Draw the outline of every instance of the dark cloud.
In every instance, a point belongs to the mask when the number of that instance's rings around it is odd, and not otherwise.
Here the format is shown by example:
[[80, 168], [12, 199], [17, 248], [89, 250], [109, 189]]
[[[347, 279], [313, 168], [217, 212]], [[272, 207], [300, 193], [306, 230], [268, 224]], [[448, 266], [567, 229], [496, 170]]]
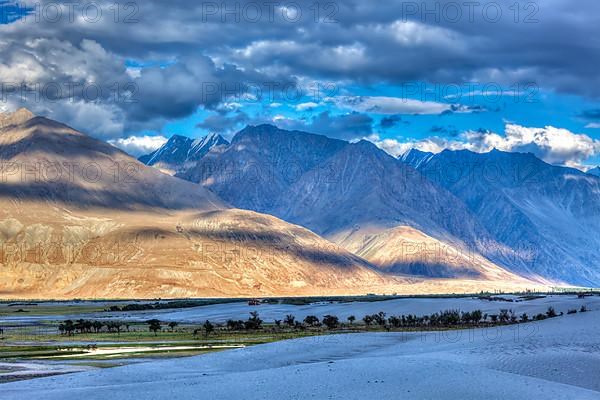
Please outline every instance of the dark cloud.
[[210, 115], [197, 125], [197, 127], [221, 134], [227, 134], [232, 132], [251, 121], [251, 118], [245, 113], [241, 111], [236, 111], [231, 114], [223, 113], [218, 113]]
[[402, 117], [399, 115], [389, 115], [391, 116], [386, 116], [381, 119], [380, 124], [379, 123], [380, 128], [384, 130], [393, 128], [397, 126], [401, 123], [403, 122]]
[[590, 110], [585, 110], [581, 113], [581, 117], [582, 117], [589, 120], [600, 120], [600, 109], [588, 109]]
[[327, 136], [346, 140], [351, 140], [370, 135], [372, 132], [373, 119], [368, 115], [356, 112], [339, 115], [332, 115], [329, 111], [325, 111], [307, 120], [286, 120], [276, 121], [279, 126], [283, 128], [300, 130], [327, 135]]
[[[122, 9], [115, 23], [114, 0], [100, 0], [93, 3], [103, 8], [100, 20], [81, 18], [82, 8], [74, 10], [76, 19], [69, 19], [67, 1], [59, 21], [33, 15], [14, 21], [16, 10], [0, 26], [0, 75], [4, 82], [25, 82], [29, 88], [50, 83], [94, 83], [105, 89], [119, 87], [119, 97], [109, 90], [91, 101], [80, 92], [50, 101], [43, 99], [28, 107], [53, 115], [63, 114], [76, 124], [80, 109], [99, 119], [87, 121], [88, 125], [103, 127], [99, 135], [111, 137], [125, 131], [140, 129], [158, 129], [164, 122], [190, 115], [199, 107], [216, 110], [227, 96], [241, 96], [254, 83], [279, 87], [303, 81], [325, 80], [359, 85], [384, 82], [399, 84], [414, 80], [438, 83], [493, 82], [510, 87], [534, 83], [541, 88], [594, 97], [600, 96], [600, 53], [598, 49], [597, 28], [600, 24], [600, 6], [596, 0], [579, 0], [576, 7], [569, 0], [553, 0], [537, 3], [519, 3], [520, 13], [514, 14], [513, 1], [482, 0], [471, 13], [461, 1], [460, 16], [447, 7], [448, 2], [429, 0], [409, 3], [417, 8], [408, 9], [405, 0], [390, 0], [383, 5], [363, 0], [350, 0], [332, 3], [319, 3], [319, 14], [315, 15], [314, 0], [294, 1], [300, 12], [299, 18], [288, 8], [272, 8], [274, 3], [251, 3], [260, 8], [259, 14], [246, 3], [237, 1], [191, 3], [187, 0], [137, 2], [134, 8]], [[340, 119], [328, 114], [308, 123], [319, 129], [339, 124]], [[128, 60], [155, 67], [139, 69], [125, 68]], [[356, 115], [345, 118], [349, 125], [367, 127], [366, 121], [355, 121]], [[215, 93], [205, 90], [207, 82], [223, 88]], [[137, 94], [137, 102], [127, 102], [122, 99]], [[472, 107], [468, 112], [486, 111]], [[33, 6], [33, 0], [22, 2]], [[102, 119], [112, 117], [110, 124]], [[495, 18], [497, 8], [502, 15]]]
[[430, 132], [436, 134], [441, 134], [446, 136], [455, 137], [459, 135], [459, 131], [457, 130], [455, 126], [439, 126], [435, 125], [430, 128]]

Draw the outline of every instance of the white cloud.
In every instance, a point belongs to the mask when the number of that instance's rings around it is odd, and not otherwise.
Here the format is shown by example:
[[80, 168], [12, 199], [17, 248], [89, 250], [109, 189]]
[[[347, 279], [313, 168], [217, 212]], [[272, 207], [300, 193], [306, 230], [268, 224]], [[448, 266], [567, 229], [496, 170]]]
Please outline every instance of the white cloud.
[[530, 152], [550, 164], [563, 165], [581, 168], [587, 159], [600, 153], [600, 141], [595, 140], [584, 134], [577, 134], [565, 129], [548, 126], [543, 128], [525, 127], [514, 124], [506, 124], [504, 134], [499, 134], [487, 131], [468, 131], [461, 134], [457, 140], [450, 140], [435, 136], [419, 140], [413, 140], [381, 139], [377, 134], [366, 138], [392, 155], [397, 156], [402, 154], [412, 148], [435, 153], [448, 149], [452, 150], [465, 149], [477, 152], [488, 152], [495, 148], [502, 151], [511, 152]]
[[369, 140], [391, 155], [397, 157], [414, 148], [426, 152], [438, 153], [446, 149], [451, 149], [453, 150], [465, 148], [463, 143], [455, 141], [451, 141], [438, 137], [434, 137], [418, 140], [409, 139], [405, 141], [401, 141], [397, 139], [390, 138], [382, 139], [376, 134], [368, 136], [365, 139]]
[[389, 30], [395, 40], [402, 46], [422, 46], [424, 45], [438, 47], [454, 48], [464, 50], [466, 46], [463, 36], [451, 30], [412, 21], [405, 21], [397, 20], [385, 28]]
[[467, 132], [464, 136], [475, 151], [488, 151], [494, 148], [505, 151], [522, 152], [531, 152], [548, 163], [578, 167], [587, 159], [600, 152], [600, 141], [595, 140], [584, 134], [577, 134], [565, 129], [557, 128], [550, 126], [539, 128], [524, 127], [516, 124], [506, 124], [504, 136], [489, 132]]
[[131, 137], [111, 140], [107, 141], [113, 145], [136, 157], [150, 153], [166, 143], [168, 139], [163, 136], [129, 136]]
[[453, 110], [453, 105], [429, 101], [423, 101], [405, 98], [380, 96], [337, 96], [326, 100], [335, 103], [338, 107], [356, 111], [390, 115], [395, 114], [419, 114], [421, 115], [430, 114], [434, 115]]
[[297, 111], [305, 111], [313, 109], [319, 106], [320, 105], [314, 102], [307, 102], [305, 103], [301, 103], [299, 104], [295, 107]]
[[592, 129], [600, 129], [600, 123], [592, 122], [593, 123], [588, 123], [585, 127], [585, 128]]

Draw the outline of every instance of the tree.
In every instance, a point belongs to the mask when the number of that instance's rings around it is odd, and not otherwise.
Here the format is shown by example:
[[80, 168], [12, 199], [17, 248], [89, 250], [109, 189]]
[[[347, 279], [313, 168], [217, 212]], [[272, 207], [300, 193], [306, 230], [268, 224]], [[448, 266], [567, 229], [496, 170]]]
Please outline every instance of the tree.
[[328, 329], [333, 329], [337, 328], [339, 324], [339, 320], [337, 316], [327, 315], [323, 317], [323, 324], [327, 326]]
[[103, 323], [98, 321], [94, 321], [93, 324], [93, 326], [95, 333], [99, 333], [101, 330], [104, 324]]
[[[106, 326], [110, 333], [111, 332], [116, 331], [120, 336], [121, 328], [123, 325], [123, 323], [118, 321], [109, 321], [105, 324]], [[158, 329], [160, 329], [160, 324], [159, 327]]]
[[527, 322], [529, 320], [529, 316], [525, 313], [523, 313], [520, 318], [521, 322]]
[[510, 319], [509, 310], [505, 309], [501, 309], [500, 312], [499, 319], [501, 323], [507, 323], [509, 320]]
[[249, 318], [245, 323], [245, 328], [249, 330], [256, 330], [260, 329], [263, 321], [260, 318], [258, 312], [254, 311], [250, 313], [250, 317]]
[[64, 323], [64, 329], [68, 336], [72, 336], [74, 331], [75, 331], [75, 326], [72, 320], [66, 320]]
[[80, 334], [83, 334], [85, 330], [85, 321], [82, 319], [80, 319], [76, 321], [74, 325], [75, 329], [75, 330], [79, 331]]
[[158, 331], [161, 330], [161, 322], [157, 319], [150, 319], [152, 320], [148, 320], [147, 323], [149, 326], [149, 330], [154, 332], [155, 336], [156, 336]]
[[374, 321], [378, 324], [378, 325], [383, 326], [386, 324], [386, 313], [382, 312], [377, 313], [379, 314], [375, 314], [372, 316]]
[[353, 324], [356, 319], [357, 318], [353, 315], [350, 316], [346, 319], [349, 321], [350, 325], [354, 325]]
[[285, 320], [284, 318], [284, 323], [291, 327], [293, 327], [295, 324], [295, 318], [294, 316], [290, 314], [291, 315], [286, 315]]
[[363, 321], [367, 326], [368, 328], [373, 322], [373, 317], [370, 315], [366, 315], [363, 319]]
[[546, 314], [548, 318], [552, 318], [557, 316], [555, 309], [553, 307], [549, 307], [546, 313]]
[[395, 316], [390, 316], [388, 320], [390, 324], [391, 325], [396, 328], [400, 327], [401, 325], [401, 319]]
[[174, 330], [178, 325], [178, 323], [173, 321], [174, 322], [170, 322], [168, 325], [171, 330], [172, 333]]
[[304, 323], [309, 326], [318, 326], [319, 324], [319, 318], [313, 315], [309, 315], [304, 319]]
[[205, 336], [208, 337], [210, 333], [211, 333], [214, 331], [214, 327], [212, 323], [209, 321], [207, 319], [203, 325], [203, 327], [205, 332]]
[[244, 321], [240, 320], [231, 320], [231, 319], [226, 322], [227, 329], [234, 331], [236, 331], [243, 330], [245, 327]]

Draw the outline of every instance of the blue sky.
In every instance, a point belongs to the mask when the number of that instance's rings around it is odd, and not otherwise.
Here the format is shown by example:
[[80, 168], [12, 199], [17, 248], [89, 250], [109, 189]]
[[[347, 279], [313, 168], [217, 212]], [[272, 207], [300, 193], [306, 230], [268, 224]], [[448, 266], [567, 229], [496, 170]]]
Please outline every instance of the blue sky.
[[[466, 131], [488, 131], [502, 133], [507, 123], [528, 127], [542, 128], [552, 126], [587, 135], [593, 139], [600, 139], [600, 129], [594, 127], [593, 119], [584, 117], [584, 110], [593, 110], [598, 104], [581, 96], [557, 93], [541, 89], [535, 85], [525, 85], [517, 92], [514, 87], [484, 86], [474, 83], [467, 84], [461, 87], [453, 85], [433, 85], [413, 82], [403, 87], [383, 84], [365, 87], [357, 86], [340, 87], [334, 97], [353, 96], [395, 98], [469, 107], [463, 111], [435, 112], [422, 114], [408, 113], [382, 113], [375, 110], [362, 112], [372, 119], [371, 131], [364, 131], [364, 137], [376, 134], [382, 139], [396, 139], [400, 141], [425, 139], [435, 136], [453, 141]], [[317, 96], [307, 95], [286, 101], [284, 96], [249, 101], [241, 98], [231, 99], [238, 105], [226, 115], [232, 115], [241, 110], [248, 115], [248, 119], [240, 122], [222, 133], [229, 137], [248, 123], [266, 122], [287, 127], [281, 118], [297, 121], [305, 121], [306, 126], [316, 116], [327, 111], [333, 116], [342, 116], [354, 112], [352, 108], [340, 107], [327, 96]], [[167, 123], [164, 128], [165, 133], [201, 137], [214, 130], [196, 126], [210, 115], [211, 111], [199, 110], [186, 118]], [[600, 156], [594, 155], [586, 159], [585, 165], [600, 164]], [[299, 126], [308, 131], [332, 135], [332, 132]]]
[[[214, 7], [182, 0], [124, 3], [102, 0], [93, 3], [97, 14], [68, 2], [26, 2], [0, 1], [0, 70], [3, 80], [3, 110], [24, 106], [119, 146], [135, 155], [150, 151], [173, 134], [198, 137], [214, 131], [229, 137], [247, 124], [272, 123], [284, 128], [305, 130], [351, 141], [367, 138], [395, 156], [411, 146], [436, 152], [448, 147], [485, 151], [495, 146], [507, 151], [531, 151], [549, 162], [583, 168], [600, 163], [600, 34], [600, 7], [595, 0], [580, 0], [575, 8], [569, 0], [529, 1], [500, 0], [483, 0], [472, 12], [448, 13], [445, 0], [425, 0], [407, 12], [405, 1], [391, 0], [384, 6], [366, 0], [281, 2], [278, 6], [260, 5], [260, 15], [250, 14], [247, 7], [257, 3], [228, 1]], [[49, 99], [47, 87], [76, 88]], [[484, 12], [490, 5], [501, 11], [496, 19]], [[25, 94], [4, 88], [25, 87]]]

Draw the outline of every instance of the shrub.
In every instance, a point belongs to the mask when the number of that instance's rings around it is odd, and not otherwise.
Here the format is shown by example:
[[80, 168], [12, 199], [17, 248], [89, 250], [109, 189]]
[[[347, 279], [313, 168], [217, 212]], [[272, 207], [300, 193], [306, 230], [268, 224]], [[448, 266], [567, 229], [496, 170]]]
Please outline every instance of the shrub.
[[304, 323], [309, 326], [318, 326], [320, 325], [320, 321], [319, 318], [313, 315], [309, 315], [304, 319]]
[[547, 318], [547, 316], [541, 313], [538, 314], [533, 318], [538, 321], [543, 320]]
[[328, 329], [332, 329], [337, 328], [339, 324], [339, 320], [337, 316], [327, 315], [323, 317], [323, 324], [327, 326]]

